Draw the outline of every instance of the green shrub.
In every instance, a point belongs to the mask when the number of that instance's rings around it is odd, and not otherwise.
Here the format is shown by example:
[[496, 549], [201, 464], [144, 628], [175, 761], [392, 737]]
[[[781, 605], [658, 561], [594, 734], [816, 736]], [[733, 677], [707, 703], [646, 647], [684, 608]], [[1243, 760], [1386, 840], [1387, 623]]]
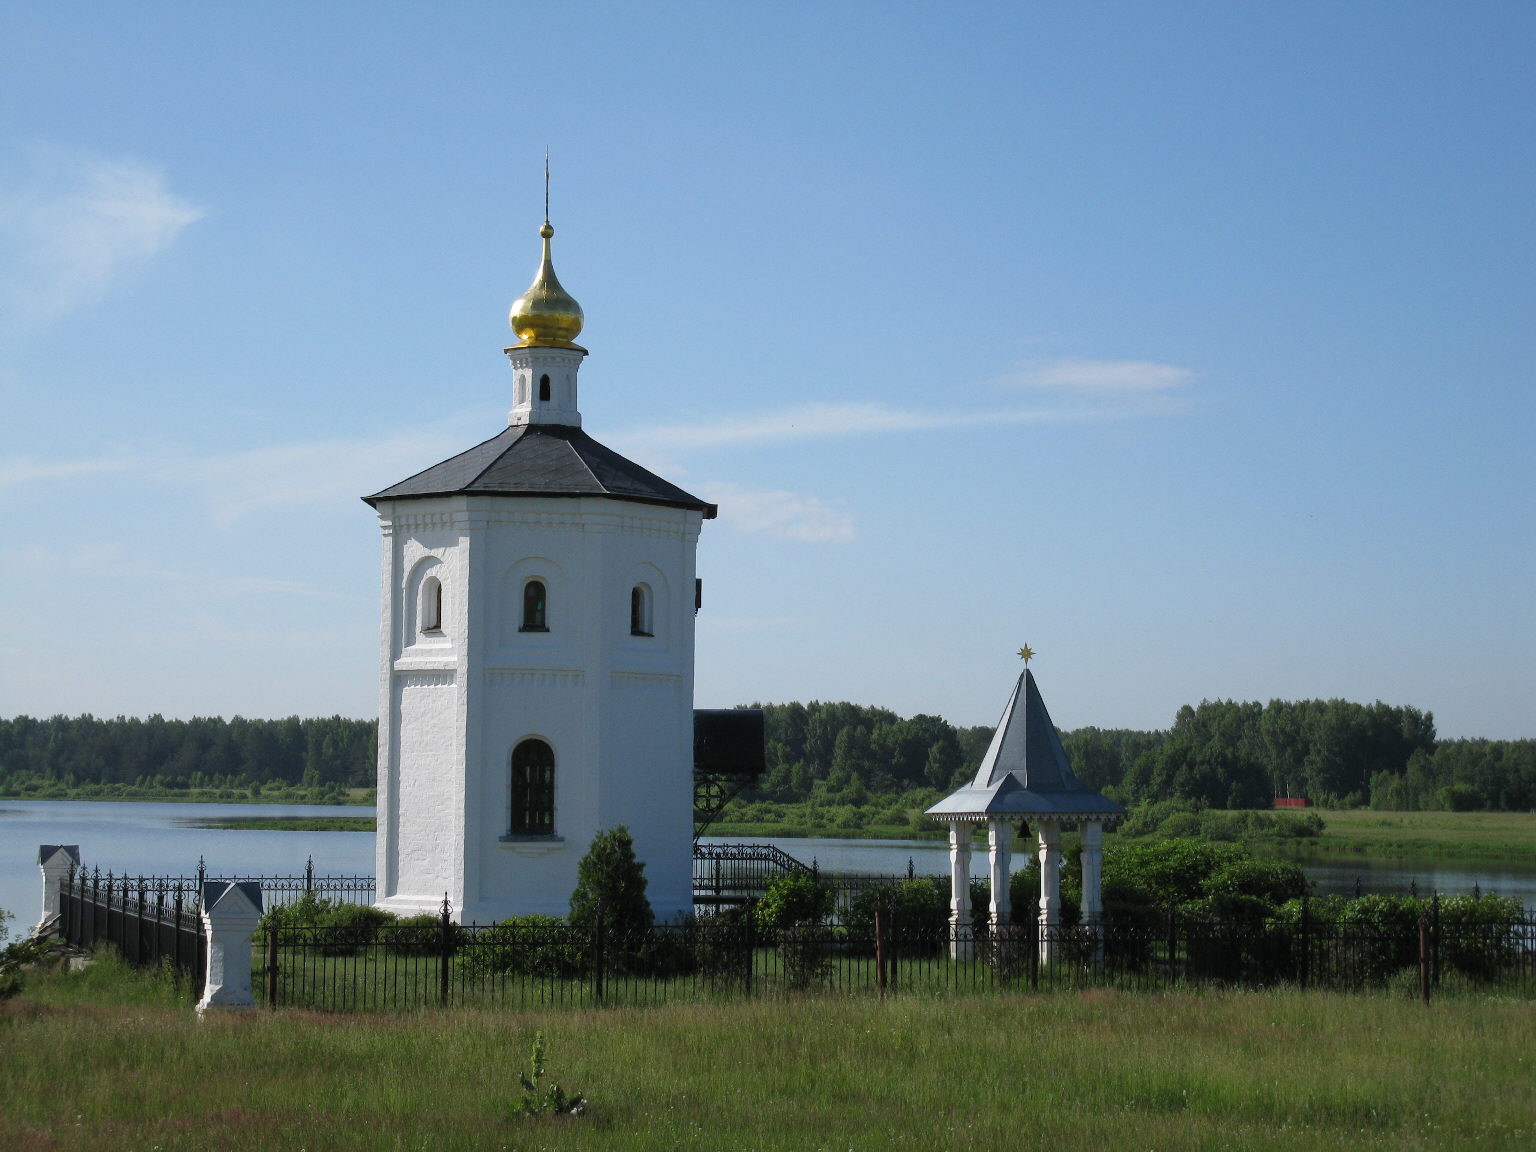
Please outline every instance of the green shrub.
[[831, 913], [835, 905], [835, 891], [806, 873], [787, 873], [773, 878], [756, 907], [757, 924], [762, 931], [771, 932], [799, 924], [823, 922]]
[[686, 934], [694, 970], [700, 973], [712, 987], [743, 985], [750, 972], [753, 959], [754, 928], [751, 909], [745, 906], [728, 906], [711, 913], [697, 915], [688, 921]]
[[382, 928], [397, 923], [398, 917], [393, 913], [368, 905], [337, 903], [307, 892], [298, 900], [270, 907], [258, 923], [259, 934], [274, 928], [281, 930], [305, 929], [304, 941], [316, 947], [325, 955], [336, 956], [355, 954], [360, 948], [375, 942]]
[[1287, 861], [1246, 858], [1230, 860], [1219, 866], [1202, 884], [1205, 896], [1241, 896], [1253, 898], [1270, 907], [1277, 907], [1289, 900], [1307, 895], [1309, 883], [1298, 864]]
[[461, 971], [471, 977], [494, 974], [517, 974], [542, 977], [570, 978], [586, 972], [590, 961], [591, 935], [558, 918], [533, 914], [506, 919], [467, 938], [456, 959]]
[[1225, 866], [1246, 858], [1248, 853], [1240, 845], [1192, 839], [1174, 839], [1116, 844], [1105, 851], [1103, 867], [1103, 892], [1106, 905], [1151, 905], [1165, 909], [1204, 897], [1206, 880]]
[[457, 952], [469, 935], [461, 926], [450, 922], [447, 927], [446, 942], [442, 915], [424, 913], [413, 916], [399, 919], [395, 923], [382, 926], [379, 937], [392, 953], [404, 956], [442, 956], [445, 943], [449, 952]]
[[643, 864], [636, 859], [631, 833], [624, 825], [595, 834], [586, 854], [578, 864], [578, 883], [570, 898], [570, 924], [591, 932], [601, 922], [604, 932], [619, 935], [650, 929], [654, 922], [654, 914], [647, 897]]
[[325, 923], [335, 906], [331, 901], [317, 898], [313, 892], [305, 892], [299, 900], [270, 906], [259, 921], [259, 930], [263, 932], [273, 927], [280, 928], [317, 927]]
[[886, 936], [896, 954], [908, 956], [937, 954], [947, 938], [949, 914], [947, 885], [938, 877], [923, 877], [900, 881], [893, 885], [861, 890], [854, 896], [842, 918], [851, 940], [860, 942], [860, 951], [873, 950], [876, 908], [882, 909]]
[[986, 964], [999, 983], [1008, 983], [1028, 976], [1031, 969], [1031, 958], [1040, 946], [1038, 928], [1032, 924], [1010, 924], [999, 927], [986, 926], [975, 933], [974, 943], [977, 959]]
[[804, 920], [788, 924], [775, 931], [777, 950], [786, 984], [791, 990], [802, 991], [809, 990], [825, 982], [832, 970], [832, 949], [833, 937], [826, 925], [813, 921]]
[[44, 958], [49, 948], [47, 941], [35, 938], [25, 938], [6, 944], [7, 932], [5, 924], [12, 917], [8, 911], [0, 908], [0, 1002], [17, 994], [23, 986], [25, 967], [38, 962]]
[[322, 954], [334, 956], [355, 954], [360, 948], [374, 943], [381, 929], [396, 922], [397, 918], [393, 913], [369, 905], [341, 904], [333, 907], [320, 927], [318, 940]]

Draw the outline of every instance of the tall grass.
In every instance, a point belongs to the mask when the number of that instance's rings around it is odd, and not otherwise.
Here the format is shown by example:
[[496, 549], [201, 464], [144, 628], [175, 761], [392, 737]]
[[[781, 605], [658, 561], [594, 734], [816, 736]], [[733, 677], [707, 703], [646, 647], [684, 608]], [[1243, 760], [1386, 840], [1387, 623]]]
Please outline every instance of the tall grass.
[[[103, 969], [96, 974], [41, 978], [0, 1013], [0, 1146], [9, 1149], [434, 1148], [773, 1149], [1234, 1148], [1278, 1149], [1527, 1148], [1536, 1142], [1531, 1005], [1466, 999], [1423, 1007], [1408, 1000], [1292, 993], [1186, 995], [1088, 993], [953, 999], [801, 1000], [543, 1013], [458, 1012], [369, 1017], [255, 1013], [196, 1021], [161, 981]], [[517, 1075], [539, 1030], [547, 1035], [549, 1076], [592, 1102], [587, 1116], [558, 1122], [517, 1116]]]
[[1536, 814], [1481, 812], [1398, 812], [1363, 809], [1318, 810], [1327, 827], [1323, 835], [1311, 843], [1313, 850], [1325, 854], [1359, 853], [1380, 857], [1412, 857], [1478, 860], [1503, 860], [1536, 863]]

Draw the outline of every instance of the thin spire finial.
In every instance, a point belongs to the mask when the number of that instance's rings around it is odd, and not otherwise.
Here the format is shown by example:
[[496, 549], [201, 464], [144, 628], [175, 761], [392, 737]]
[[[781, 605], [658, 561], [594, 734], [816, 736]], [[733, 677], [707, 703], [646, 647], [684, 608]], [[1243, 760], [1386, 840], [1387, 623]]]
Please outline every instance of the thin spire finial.
[[546, 146], [544, 173], [545, 192], [544, 201], [544, 213], [545, 223], [548, 224], [550, 216], [550, 174], [549, 151]]

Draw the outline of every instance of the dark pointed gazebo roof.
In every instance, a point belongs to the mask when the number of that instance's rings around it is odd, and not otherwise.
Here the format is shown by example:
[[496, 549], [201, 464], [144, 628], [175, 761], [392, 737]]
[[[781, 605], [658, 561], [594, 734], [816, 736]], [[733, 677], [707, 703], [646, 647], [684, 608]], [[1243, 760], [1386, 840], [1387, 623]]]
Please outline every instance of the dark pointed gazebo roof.
[[983, 820], [994, 817], [1033, 816], [1062, 819], [1105, 819], [1124, 814], [1121, 806], [1082, 784], [1073, 773], [1034, 679], [1026, 666], [1016, 685], [987, 752], [974, 779], [928, 809], [927, 814], [939, 820]]

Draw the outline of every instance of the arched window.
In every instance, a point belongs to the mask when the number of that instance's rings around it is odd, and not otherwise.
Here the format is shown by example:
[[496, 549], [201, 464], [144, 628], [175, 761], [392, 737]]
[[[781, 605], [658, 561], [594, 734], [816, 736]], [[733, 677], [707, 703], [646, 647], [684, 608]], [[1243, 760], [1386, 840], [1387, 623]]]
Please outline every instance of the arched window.
[[523, 592], [522, 620], [519, 631], [547, 631], [547, 595], [543, 581], [531, 580], [524, 585]]
[[646, 585], [639, 584], [632, 589], [630, 607], [630, 626], [632, 636], [653, 636], [650, 591]]
[[549, 745], [539, 739], [527, 739], [518, 744], [512, 753], [511, 772], [510, 836], [552, 836], [554, 832], [554, 755]]
[[551, 398], [551, 386], [549, 374], [544, 374], [540, 376], [539, 391], [539, 400], [542, 402], [548, 402]]
[[443, 591], [440, 581], [435, 576], [428, 576], [423, 582], [421, 590], [420, 609], [420, 631], [424, 633], [436, 633], [442, 630]]

